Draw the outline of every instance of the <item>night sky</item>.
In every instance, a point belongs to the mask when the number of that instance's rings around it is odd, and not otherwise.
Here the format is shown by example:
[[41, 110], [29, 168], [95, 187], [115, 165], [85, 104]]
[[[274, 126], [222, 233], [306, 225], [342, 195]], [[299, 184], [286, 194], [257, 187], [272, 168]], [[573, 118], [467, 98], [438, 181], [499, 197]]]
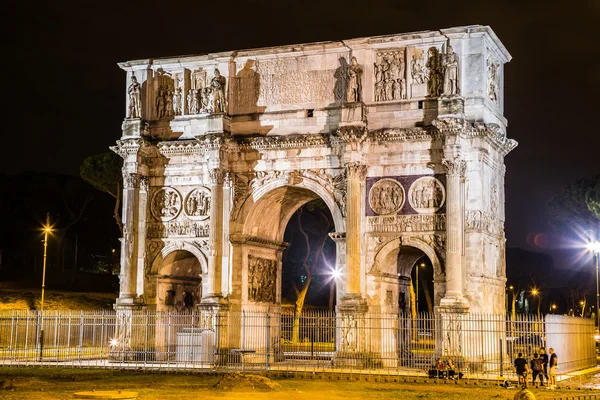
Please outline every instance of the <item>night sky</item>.
[[[307, 2], [280, 0], [276, 1], [182, 2], [144, 1], [19, 2], [21, 9], [4, 15], [9, 21], [5, 65], [5, 98], [11, 105], [3, 120], [8, 123], [2, 134], [0, 172], [11, 173], [26, 171], [52, 171], [76, 175], [81, 161], [87, 156], [105, 151], [119, 138], [121, 122], [125, 116], [125, 74], [116, 64], [121, 61], [351, 38], [445, 28], [475, 24], [490, 25], [514, 58], [505, 68], [505, 114], [509, 122], [508, 135], [520, 144], [506, 159], [507, 246], [543, 250], [555, 244], [546, 222], [545, 205], [549, 197], [559, 192], [564, 185], [580, 178], [590, 178], [600, 172], [600, 131], [596, 119], [600, 109], [600, 71], [599, 52], [600, 2], [596, 0], [548, 1], [523, 0], [487, 2], [397, 1], [329, 1]], [[538, 236], [537, 245], [531, 240], [539, 233], [549, 236]]]

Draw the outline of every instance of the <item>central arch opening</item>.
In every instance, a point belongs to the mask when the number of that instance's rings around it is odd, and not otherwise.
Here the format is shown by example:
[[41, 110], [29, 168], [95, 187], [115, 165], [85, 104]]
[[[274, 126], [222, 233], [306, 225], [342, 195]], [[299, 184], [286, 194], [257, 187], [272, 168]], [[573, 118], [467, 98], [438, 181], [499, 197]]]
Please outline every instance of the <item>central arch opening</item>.
[[[250, 206], [243, 228], [244, 234], [253, 238], [250, 243], [246, 241], [242, 250], [246, 264], [242, 273], [247, 275], [245, 281], [250, 292], [246, 295], [247, 303], [246, 309], [266, 309], [270, 305], [281, 305], [281, 329], [278, 335], [282, 340], [284, 351], [303, 352], [307, 350], [313, 351], [324, 343], [332, 350], [334, 346], [335, 336], [334, 318], [329, 318], [331, 322], [331, 329], [324, 329], [322, 325], [317, 323], [317, 319], [327, 315], [335, 306], [337, 294], [336, 281], [336, 244], [328, 235], [337, 229], [342, 219], [336, 204], [328, 192], [318, 193], [320, 187], [311, 188], [285, 185], [266, 190]], [[255, 278], [257, 258], [277, 260], [278, 295], [272, 300], [265, 302], [253, 295], [255, 289], [254, 284], [260, 280]], [[307, 179], [300, 185], [310, 185]], [[258, 243], [265, 240], [272, 241], [264, 244]], [[267, 266], [268, 261], [262, 263]]]

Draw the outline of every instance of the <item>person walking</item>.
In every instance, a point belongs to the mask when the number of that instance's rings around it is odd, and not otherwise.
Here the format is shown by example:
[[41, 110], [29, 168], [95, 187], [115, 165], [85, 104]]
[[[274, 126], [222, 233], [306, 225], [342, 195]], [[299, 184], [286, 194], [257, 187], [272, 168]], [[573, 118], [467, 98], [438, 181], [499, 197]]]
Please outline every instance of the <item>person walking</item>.
[[553, 348], [549, 348], [550, 357], [549, 360], [549, 388], [555, 389], [557, 385], [556, 384], [556, 378], [558, 366], [558, 357]]
[[518, 353], [518, 357], [514, 360], [514, 364], [518, 378], [519, 385], [522, 385], [523, 389], [527, 387], [527, 366], [528, 364], [526, 359], [524, 358], [522, 353]]
[[534, 353], [533, 358], [530, 362], [530, 366], [532, 373], [532, 385], [534, 385], [538, 389], [538, 385], [536, 381], [539, 375], [539, 377], [541, 383], [543, 387], [543, 375], [542, 362], [540, 358], [539, 357], [538, 353]]
[[[545, 378], [546, 382], [548, 382], [549, 381], [548, 370], [549, 357], [546, 351], [545, 347], [541, 347], [540, 350], [540, 359], [542, 362], [542, 366], [543, 374]], [[543, 382], [541, 386], [544, 386]]]

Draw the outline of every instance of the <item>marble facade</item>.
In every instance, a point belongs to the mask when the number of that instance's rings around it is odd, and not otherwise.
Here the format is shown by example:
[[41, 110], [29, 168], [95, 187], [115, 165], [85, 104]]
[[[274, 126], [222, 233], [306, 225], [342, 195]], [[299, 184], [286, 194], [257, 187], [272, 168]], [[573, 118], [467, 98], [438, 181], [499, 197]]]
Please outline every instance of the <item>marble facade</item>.
[[[358, 325], [356, 314], [399, 312], [406, 292], [406, 280], [416, 260], [426, 255], [433, 265], [436, 313], [504, 313], [505, 275], [504, 194], [505, 156], [518, 144], [506, 136], [507, 122], [503, 115], [504, 64], [512, 58], [490, 27], [476, 25], [431, 31], [170, 58], [137, 60], [118, 64], [127, 73], [125, 118], [121, 136], [113, 150], [124, 158], [122, 266], [120, 294], [115, 307], [122, 310], [144, 307], [159, 310], [168, 309], [166, 290], [177, 285], [188, 292], [196, 285], [194, 307], [215, 310], [279, 310], [281, 301], [281, 265], [284, 229], [291, 215], [306, 202], [320, 197], [328, 205], [336, 226], [331, 236], [337, 244], [337, 267], [344, 279], [338, 287], [337, 311]], [[355, 351], [360, 351], [360, 343], [348, 344]]]

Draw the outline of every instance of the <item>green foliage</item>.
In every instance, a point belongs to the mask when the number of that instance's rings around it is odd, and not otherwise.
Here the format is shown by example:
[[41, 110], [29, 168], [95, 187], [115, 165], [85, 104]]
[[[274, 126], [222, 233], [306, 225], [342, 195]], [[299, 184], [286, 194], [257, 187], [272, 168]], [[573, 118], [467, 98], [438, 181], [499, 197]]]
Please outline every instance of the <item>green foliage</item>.
[[547, 213], [550, 225], [559, 230], [575, 225], [587, 226], [595, 220], [600, 220], [600, 174], [593, 179], [581, 179], [571, 184], [567, 185], [562, 193], [551, 198], [547, 205]]
[[122, 178], [121, 171], [123, 164], [123, 159], [118, 155], [111, 151], [88, 157], [84, 160], [80, 168], [80, 174], [82, 178], [97, 188], [110, 194], [114, 197], [118, 197], [119, 186]]
[[585, 199], [588, 209], [595, 215], [596, 219], [600, 220], [600, 175], [597, 175], [595, 179], [595, 183], [586, 193]]

